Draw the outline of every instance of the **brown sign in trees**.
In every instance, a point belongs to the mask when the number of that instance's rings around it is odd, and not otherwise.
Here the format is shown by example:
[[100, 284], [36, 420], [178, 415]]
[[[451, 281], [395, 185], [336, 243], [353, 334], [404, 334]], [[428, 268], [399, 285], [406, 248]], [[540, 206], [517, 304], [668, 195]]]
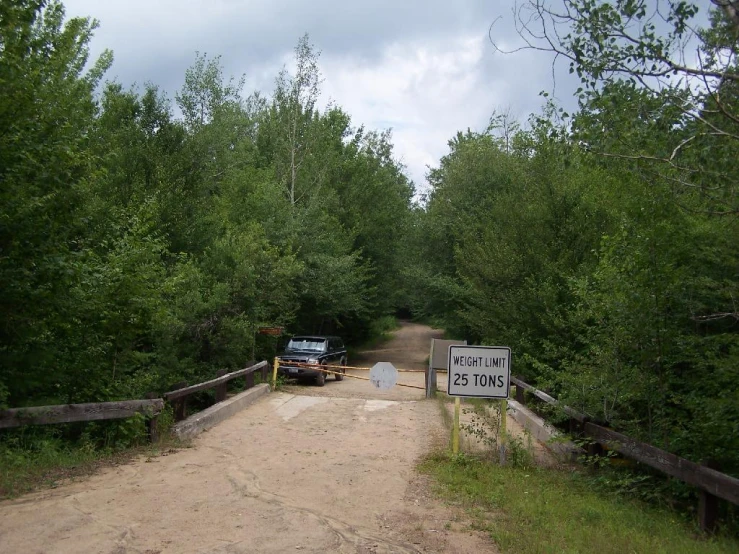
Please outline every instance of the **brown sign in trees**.
[[278, 336], [283, 333], [283, 327], [258, 327], [258, 333], [262, 335]]

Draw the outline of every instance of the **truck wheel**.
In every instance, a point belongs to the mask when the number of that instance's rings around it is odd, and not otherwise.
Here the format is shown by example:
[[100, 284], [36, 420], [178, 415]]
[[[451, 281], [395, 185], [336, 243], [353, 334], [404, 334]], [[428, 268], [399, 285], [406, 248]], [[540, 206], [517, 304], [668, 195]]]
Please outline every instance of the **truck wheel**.
[[[315, 381], [317, 386], [322, 387], [325, 385], [326, 375], [323, 371], [320, 371], [316, 377]], [[321, 369], [325, 369], [325, 366], [321, 366]]]

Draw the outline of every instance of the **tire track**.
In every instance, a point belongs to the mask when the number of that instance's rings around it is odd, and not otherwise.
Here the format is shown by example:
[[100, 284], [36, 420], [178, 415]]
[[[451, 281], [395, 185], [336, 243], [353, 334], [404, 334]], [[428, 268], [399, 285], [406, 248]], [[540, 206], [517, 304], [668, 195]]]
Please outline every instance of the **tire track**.
[[356, 552], [358, 548], [370, 549], [367, 552], [376, 552], [377, 554], [394, 553], [412, 554], [422, 552], [409, 543], [388, 540], [328, 516], [317, 511], [294, 503], [289, 498], [262, 490], [257, 475], [251, 471], [242, 471], [230, 470], [227, 477], [236, 491], [243, 496], [273, 505], [278, 505], [284, 510], [296, 511], [308, 515], [330, 530], [336, 539], [336, 552], [342, 552], [341, 546], [349, 544], [356, 548], [350, 552]]

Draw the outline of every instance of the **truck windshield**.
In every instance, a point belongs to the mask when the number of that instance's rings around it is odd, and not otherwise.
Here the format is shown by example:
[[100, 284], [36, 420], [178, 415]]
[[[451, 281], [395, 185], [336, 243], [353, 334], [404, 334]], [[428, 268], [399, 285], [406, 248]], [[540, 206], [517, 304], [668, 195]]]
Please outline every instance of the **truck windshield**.
[[318, 341], [314, 339], [292, 338], [287, 345], [287, 350], [295, 350], [306, 351], [323, 352], [326, 347], [326, 341], [324, 340]]

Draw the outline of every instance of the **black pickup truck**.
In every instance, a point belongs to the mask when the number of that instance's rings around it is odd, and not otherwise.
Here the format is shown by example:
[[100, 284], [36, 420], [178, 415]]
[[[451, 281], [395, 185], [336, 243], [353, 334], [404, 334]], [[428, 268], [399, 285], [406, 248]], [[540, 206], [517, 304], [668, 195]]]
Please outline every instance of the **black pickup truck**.
[[[290, 363], [330, 365], [347, 366], [347, 352], [342, 340], [335, 336], [300, 336], [292, 337], [281, 354], [277, 356], [280, 360], [278, 371], [281, 375], [301, 379], [314, 378], [317, 386], [324, 386], [327, 374], [319, 370], [298, 366]], [[331, 368], [330, 371], [338, 371], [334, 376], [337, 381], [342, 381], [347, 369], [337, 369]]]

